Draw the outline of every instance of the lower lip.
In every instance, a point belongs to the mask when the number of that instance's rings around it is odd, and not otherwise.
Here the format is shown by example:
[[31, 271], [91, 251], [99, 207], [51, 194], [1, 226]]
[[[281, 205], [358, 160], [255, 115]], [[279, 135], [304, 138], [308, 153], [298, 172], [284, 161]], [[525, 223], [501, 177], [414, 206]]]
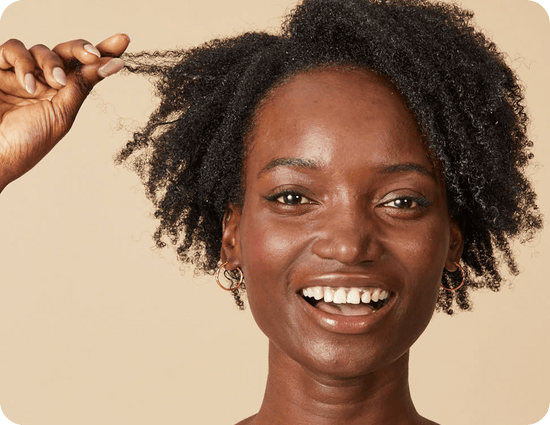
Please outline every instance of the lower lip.
[[356, 334], [367, 333], [377, 326], [387, 315], [391, 308], [395, 297], [393, 295], [386, 305], [380, 309], [367, 315], [357, 316], [349, 316], [327, 313], [309, 304], [304, 298], [297, 294], [300, 297], [305, 313], [324, 329], [334, 333], [347, 334]]

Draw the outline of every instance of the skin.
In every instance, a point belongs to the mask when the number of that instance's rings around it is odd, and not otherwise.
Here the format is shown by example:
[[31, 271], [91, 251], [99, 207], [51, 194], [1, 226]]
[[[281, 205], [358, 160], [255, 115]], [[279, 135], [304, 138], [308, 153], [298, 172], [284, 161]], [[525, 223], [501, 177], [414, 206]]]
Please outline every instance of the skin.
[[[453, 272], [462, 250], [462, 238], [458, 227], [447, 211], [443, 178], [428, 155], [415, 119], [396, 90], [383, 78], [367, 71], [332, 69], [321, 69], [300, 74], [272, 91], [259, 110], [249, 139], [245, 167], [245, 198], [242, 208], [231, 205], [226, 214], [221, 256], [229, 269], [239, 267], [244, 271], [250, 308], [258, 325], [269, 339], [269, 374], [264, 401], [257, 415], [244, 420], [240, 424], [433, 424], [416, 413], [409, 393], [408, 380], [409, 349], [424, 330], [432, 317], [444, 267]], [[320, 281], [327, 286], [380, 287], [391, 291], [392, 295], [387, 306], [367, 317], [375, 317], [371, 324], [352, 334], [321, 326], [311, 315], [312, 307], [305, 302], [299, 291]]]
[[[444, 185], [440, 173], [428, 157], [417, 124], [394, 88], [385, 79], [363, 71], [326, 69], [298, 75], [272, 92], [259, 111], [248, 145], [245, 172], [246, 195], [243, 207], [229, 206], [225, 218], [221, 258], [230, 270], [240, 266], [246, 277], [249, 301], [255, 320], [269, 338], [269, 375], [264, 401], [258, 414], [245, 420], [240, 424], [434, 424], [417, 414], [410, 397], [408, 385], [408, 350], [428, 324], [434, 309], [443, 268], [454, 271], [463, 246], [459, 229], [446, 210]], [[113, 58], [125, 52], [130, 37], [119, 33], [94, 47], [84, 39], [63, 43], [50, 50], [41, 44], [28, 50], [20, 41], [11, 40], [0, 47], [0, 190], [33, 167], [67, 133], [89, 91], [98, 82], [121, 69], [123, 62]], [[392, 293], [388, 305], [370, 316], [360, 331], [351, 333], [320, 326], [310, 313], [313, 309], [298, 292], [321, 277], [328, 286], [380, 286]], [[74, 60], [83, 64], [78, 78]]]
[[[44, 45], [37, 45], [28, 49], [18, 40], [10, 40], [0, 46], [0, 192], [11, 182], [18, 178], [35, 166], [61, 139], [70, 129], [82, 104], [93, 86], [105, 78], [119, 71], [124, 65], [123, 61], [117, 58], [124, 52], [131, 40], [127, 34], [118, 34], [107, 39], [95, 46], [85, 40], [75, 40], [59, 44], [51, 50]], [[75, 65], [75, 61], [81, 62], [79, 79]]]

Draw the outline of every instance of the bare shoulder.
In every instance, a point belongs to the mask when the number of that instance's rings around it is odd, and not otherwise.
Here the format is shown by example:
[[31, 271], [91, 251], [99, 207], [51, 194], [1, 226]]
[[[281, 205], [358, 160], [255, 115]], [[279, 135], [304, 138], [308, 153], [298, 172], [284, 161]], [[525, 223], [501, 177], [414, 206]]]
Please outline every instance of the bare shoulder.
[[255, 422], [254, 421], [256, 415], [252, 415], [254, 416], [249, 417], [238, 423], [235, 425], [251, 425]]
[[441, 425], [438, 423], [433, 421], [428, 419], [428, 418], [421, 416], [419, 416], [416, 421], [418, 422], [414, 422], [419, 424], [417, 425]]

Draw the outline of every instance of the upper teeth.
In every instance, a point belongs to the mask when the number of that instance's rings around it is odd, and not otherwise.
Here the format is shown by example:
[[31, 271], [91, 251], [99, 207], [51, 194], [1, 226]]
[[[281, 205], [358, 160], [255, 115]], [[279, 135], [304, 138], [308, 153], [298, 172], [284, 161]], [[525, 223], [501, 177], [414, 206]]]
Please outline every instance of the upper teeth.
[[303, 288], [302, 292], [305, 297], [315, 298], [317, 300], [324, 299], [325, 302], [332, 302], [336, 304], [344, 304], [348, 303], [352, 304], [367, 303], [374, 302], [387, 299], [389, 296], [389, 292], [378, 288], [340, 288], [316, 286], [316, 287]]

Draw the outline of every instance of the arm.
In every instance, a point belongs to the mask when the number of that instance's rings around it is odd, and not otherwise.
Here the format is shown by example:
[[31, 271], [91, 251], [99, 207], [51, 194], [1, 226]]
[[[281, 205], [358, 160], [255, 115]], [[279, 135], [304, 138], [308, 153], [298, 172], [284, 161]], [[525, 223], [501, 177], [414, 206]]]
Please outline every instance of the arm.
[[130, 39], [126, 34], [118, 34], [104, 41], [95, 47], [83, 39], [60, 44], [51, 50], [41, 44], [28, 49], [18, 40], [11, 40], [0, 46], [0, 192], [11, 182], [18, 178], [35, 166], [63, 137], [70, 129], [82, 104], [93, 86], [103, 79], [119, 71], [124, 65], [122, 61], [116, 57], [121, 55], [128, 46]]

